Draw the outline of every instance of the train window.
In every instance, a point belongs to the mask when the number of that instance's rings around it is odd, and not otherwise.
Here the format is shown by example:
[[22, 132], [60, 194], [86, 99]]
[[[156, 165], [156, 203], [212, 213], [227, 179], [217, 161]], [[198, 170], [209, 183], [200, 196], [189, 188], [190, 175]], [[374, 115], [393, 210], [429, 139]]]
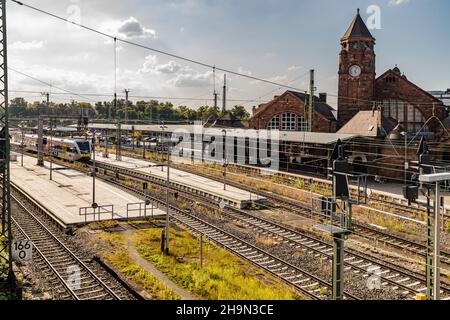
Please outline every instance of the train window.
[[90, 153], [91, 151], [90, 146], [90, 142], [88, 141], [78, 141], [76, 142], [79, 148], [82, 153]]

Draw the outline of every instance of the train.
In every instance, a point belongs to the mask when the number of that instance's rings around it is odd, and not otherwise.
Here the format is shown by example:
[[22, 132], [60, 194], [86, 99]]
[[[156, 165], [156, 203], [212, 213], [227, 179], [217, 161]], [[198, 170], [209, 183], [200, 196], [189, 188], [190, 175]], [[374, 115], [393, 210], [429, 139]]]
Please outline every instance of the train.
[[[90, 140], [52, 137], [45, 136], [43, 139], [43, 151], [45, 156], [49, 156], [52, 151], [54, 157], [71, 162], [75, 162], [79, 161], [86, 162], [91, 160], [92, 144]], [[20, 147], [22, 144], [22, 138], [25, 151], [36, 153], [38, 152], [38, 135], [25, 134], [23, 135], [19, 132], [12, 134], [12, 144]]]

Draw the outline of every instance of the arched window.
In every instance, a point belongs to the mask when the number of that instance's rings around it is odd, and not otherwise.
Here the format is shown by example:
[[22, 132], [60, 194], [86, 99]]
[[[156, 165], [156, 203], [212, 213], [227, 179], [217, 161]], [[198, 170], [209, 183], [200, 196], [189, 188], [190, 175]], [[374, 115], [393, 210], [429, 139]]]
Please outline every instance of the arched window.
[[398, 121], [402, 125], [404, 129], [410, 133], [416, 134], [421, 130], [427, 132], [428, 128], [423, 128], [426, 120], [419, 109], [408, 103], [403, 101], [397, 100], [385, 100], [383, 104], [383, 115], [386, 117], [390, 117]]
[[292, 113], [285, 113], [281, 115], [283, 116], [282, 117], [281, 130], [284, 131], [296, 131], [297, 119], [297, 118], [296, 114]]
[[307, 131], [307, 123], [303, 116], [298, 116], [294, 113], [282, 113], [284, 114], [274, 116], [269, 123], [268, 130], [292, 131]]
[[268, 126], [268, 130], [280, 130], [280, 115], [277, 115], [271, 120]]

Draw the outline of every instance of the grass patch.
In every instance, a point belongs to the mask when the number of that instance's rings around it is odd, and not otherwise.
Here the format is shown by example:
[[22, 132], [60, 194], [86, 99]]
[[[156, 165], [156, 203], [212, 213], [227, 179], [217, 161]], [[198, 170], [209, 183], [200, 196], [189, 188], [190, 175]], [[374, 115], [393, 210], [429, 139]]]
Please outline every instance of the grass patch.
[[131, 280], [140, 285], [150, 294], [151, 294], [154, 300], [180, 300], [180, 297], [171, 289], [167, 287], [164, 283], [147, 271], [135, 263], [134, 263], [125, 247], [125, 240], [123, 236], [106, 233], [104, 233], [98, 237], [107, 243], [112, 248], [111, 252], [104, 255], [104, 258], [112, 264], [124, 275]]
[[290, 300], [300, 298], [297, 294], [278, 280], [269, 276], [246, 262], [223, 250], [204, 242], [204, 262], [203, 269], [200, 268], [199, 253], [199, 241], [185, 231], [171, 231], [171, 256], [163, 256], [160, 251], [160, 239], [161, 229], [151, 229], [136, 232], [133, 239], [137, 250], [143, 258], [150, 262], [179, 286], [189, 291], [201, 299], [210, 300]]

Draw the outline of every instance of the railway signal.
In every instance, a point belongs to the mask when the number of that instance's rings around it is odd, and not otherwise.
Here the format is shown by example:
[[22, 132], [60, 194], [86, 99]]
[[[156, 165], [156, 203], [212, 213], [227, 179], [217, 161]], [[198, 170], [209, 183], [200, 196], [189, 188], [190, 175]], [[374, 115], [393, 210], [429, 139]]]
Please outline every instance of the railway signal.
[[[346, 155], [343, 144], [339, 139], [330, 158], [332, 164], [333, 194], [332, 198], [328, 198], [320, 197], [320, 202], [319, 209], [326, 219], [330, 220], [329, 224], [316, 226], [318, 230], [331, 234], [333, 238], [333, 243], [332, 294], [334, 300], [342, 300], [344, 297], [344, 263], [345, 239], [353, 232], [352, 221], [352, 206], [362, 204], [367, 198], [367, 175], [355, 174], [351, 174], [348, 158]], [[357, 180], [357, 197], [352, 200], [352, 194], [349, 187], [349, 182], [352, 178]], [[342, 212], [338, 215], [337, 208], [341, 208]], [[361, 198], [361, 186], [363, 189], [363, 195]], [[337, 206], [338, 201], [342, 204]], [[337, 221], [339, 226], [334, 225]]]

